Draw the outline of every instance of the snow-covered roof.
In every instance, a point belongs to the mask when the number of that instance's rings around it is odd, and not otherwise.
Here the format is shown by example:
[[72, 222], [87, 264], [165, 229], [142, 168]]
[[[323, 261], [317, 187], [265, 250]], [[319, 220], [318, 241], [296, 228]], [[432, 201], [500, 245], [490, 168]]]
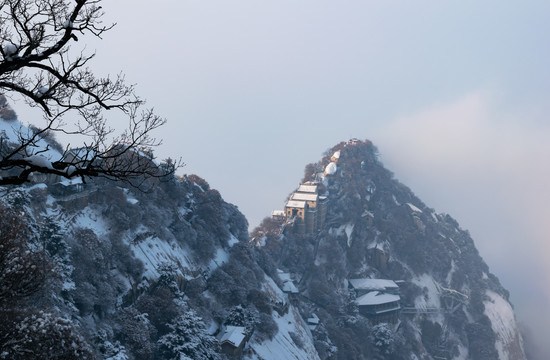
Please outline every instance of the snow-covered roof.
[[291, 279], [290, 273], [285, 272], [280, 269], [277, 269], [277, 273], [282, 282], [286, 281], [290, 281]]
[[398, 285], [392, 280], [386, 279], [378, 279], [360, 278], [358, 279], [349, 279], [348, 281], [354, 289], [361, 290], [368, 290], [375, 291], [373, 290], [383, 291], [393, 289], [399, 289]]
[[298, 293], [299, 291], [294, 284], [291, 277], [290, 273], [285, 272], [281, 271], [283, 270], [277, 269], [277, 272], [280, 279], [283, 283], [283, 292], [288, 293], [288, 292], [293, 293]]
[[246, 337], [246, 331], [245, 327], [233, 326], [226, 326], [222, 335], [219, 340], [220, 343], [228, 343], [238, 348]]
[[66, 179], [64, 179], [58, 183], [64, 186], [69, 186], [73, 185], [82, 184], [82, 178], [80, 177], [74, 177], [76, 178]]
[[372, 291], [356, 299], [356, 303], [360, 306], [377, 305], [385, 304], [400, 301], [400, 296], [391, 294], [382, 293], [378, 291]]
[[337, 166], [336, 163], [332, 162], [328, 164], [325, 169], [325, 175], [331, 175], [335, 174], [337, 170]]
[[315, 313], [313, 313], [311, 317], [307, 319], [308, 324], [319, 324], [320, 319], [319, 319]]
[[297, 192], [293, 194], [291, 198], [293, 200], [312, 201], [317, 201], [318, 199], [318, 194], [312, 193], [303, 193]]
[[292, 281], [285, 281], [283, 284], [283, 292], [287, 293], [291, 293], [295, 294], [300, 292], [299, 291]]
[[286, 207], [295, 208], [304, 208], [306, 207], [306, 203], [305, 201], [289, 200], [286, 206]]
[[317, 193], [317, 189], [318, 185], [314, 184], [301, 184], [296, 192], [307, 193]]
[[285, 216], [285, 212], [282, 210], [276, 210], [272, 211], [272, 216]]
[[335, 152], [332, 157], [336, 159], [339, 159], [341, 152], [340, 150], [339, 150]]

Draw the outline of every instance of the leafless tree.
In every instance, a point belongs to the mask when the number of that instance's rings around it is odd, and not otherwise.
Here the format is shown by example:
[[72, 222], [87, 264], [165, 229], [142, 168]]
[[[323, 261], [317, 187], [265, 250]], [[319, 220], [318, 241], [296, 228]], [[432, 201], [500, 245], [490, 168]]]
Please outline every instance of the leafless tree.
[[[152, 160], [150, 149], [161, 144], [149, 134], [167, 121], [148, 109], [144, 109], [144, 101], [135, 94], [133, 85], [126, 85], [123, 74], [98, 78], [88, 67], [96, 53], [86, 53], [85, 45], [75, 48], [84, 40], [95, 37], [100, 38], [115, 25], [103, 24], [101, 0], [0, 0], [0, 95], [24, 99], [28, 105], [39, 108], [43, 111], [45, 123], [43, 127], [31, 129], [20, 127], [8, 130], [16, 135], [10, 136], [0, 128], [0, 185], [21, 184], [29, 180], [33, 173], [53, 174], [68, 178], [77, 177], [99, 177], [128, 180], [151, 176], [157, 177], [165, 175]], [[82, 141], [84, 145], [76, 149], [55, 149], [45, 141], [51, 133], [63, 133], [78, 141]], [[116, 110], [125, 115], [129, 123], [125, 131], [117, 132], [109, 126], [106, 116], [107, 110]]]

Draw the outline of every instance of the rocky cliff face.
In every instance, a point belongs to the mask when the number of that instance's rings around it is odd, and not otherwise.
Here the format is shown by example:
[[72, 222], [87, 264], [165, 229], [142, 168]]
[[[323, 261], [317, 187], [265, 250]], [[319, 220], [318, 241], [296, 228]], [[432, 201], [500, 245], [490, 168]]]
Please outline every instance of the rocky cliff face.
[[[437, 213], [427, 206], [406, 187], [398, 182], [377, 160], [376, 149], [369, 141], [355, 141], [340, 144], [329, 150], [321, 162], [307, 166], [305, 180], [318, 180], [330, 200], [325, 228], [319, 233], [308, 235], [295, 235], [291, 229], [279, 236], [267, 220], [254, 235], [262, 239], [263, 247], [283, 269], [293, 274], [299, 283], [300, 296], [296, 306], [305, 314], [315, 312], [321, 320], [321, 326], [313, 334], [321, 358], [333, 357], [344, 359], [376, 357], [394, 359], [525, 359], [522, 341], [506, 291], [484, 263], [467, 231], [463, 230], [451, 216]], [[358, 304], [354, 290], [349, 290], [349, 278], [391, 279], [399, 283], [401, 312], [386, 334], [375, 334], [382, 325], [373, 326], [373, 320], [368, 321], [354, 309]], [[327, 339], [338, 349], [335, 354], [328, 353], [318, 341]]]

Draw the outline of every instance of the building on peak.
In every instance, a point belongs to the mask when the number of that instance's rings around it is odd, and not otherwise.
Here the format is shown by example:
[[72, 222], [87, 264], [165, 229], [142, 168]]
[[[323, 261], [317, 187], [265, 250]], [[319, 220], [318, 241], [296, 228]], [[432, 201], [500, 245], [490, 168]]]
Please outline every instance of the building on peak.
[[318, 183], [309, 181], [300, 185], [298, 189], [295, 191], [298, 193], [313, 193], [317, 194], [318, 192]]
[[318, 191], [319, 184], [315, 182], [307, 182], [300, 185], [296, 191], [291, 195], [285, 207], [285, 215], [287, 223], [292, 223], [292, 232], [298, 234], [311, 234], [321, 229], [324, 225], [326, 217], [327, 207], [328, 200], [326, 196], [319, 196]]

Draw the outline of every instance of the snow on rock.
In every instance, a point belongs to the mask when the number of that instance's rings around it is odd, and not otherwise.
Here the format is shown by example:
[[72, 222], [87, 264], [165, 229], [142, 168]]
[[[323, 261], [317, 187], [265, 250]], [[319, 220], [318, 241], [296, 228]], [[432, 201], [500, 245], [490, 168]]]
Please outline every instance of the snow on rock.
[[490, 300], [484, 301], [485, 308], [484, 313], [491, 321], [491, 326], [496, 336], [496, 342], [495, 346], [501, 360], [512, 360], [518, 358], [514, 354], [523, 354], [522, 343], [516, 323], [513, 310], [510, 304], [500, 295], [490, 290], [486, 290], [486, 295]]
[[[34, 133], [27, 127], [23, 125], [17, 120], [6, 121], [0, 117], [0, 137], [2, 141], [14, 144], [21, 144], [21, 137], [29, 139], [32, 135]], [[62, 155], [56, 150], [48, 146], [48, 143], [43, 139], [36, 140], [36, 147], [31, 147], [35, 153], [23, 159], [32, 162], [36, 162], [35, 166], [50, 168], [52, 159], [61, 159]], [[36, 152], [40, 152], [39, 156]], [[46, 166], [41, 166], [40, 164], [44, 165]]]
[[422, 213], [422, 210], [421, 210], [417, 207], [414, 205], [410, 203], [406, 203], [406, 205], [408, 205], [411, 210], [415, 212]]
[[454, 260], [451, 260], [451, 268], [448, 274], [447, 275], [446, 280], [446, 284], [450, 285], [452, 282], [452, 278], [456, 270], [456, 266]]
[[264, 281], [262, 285], [262, 290], [267, 293], [269, 297], [273, 303], [278, 303], [283, 304], [287, 302], [287, 295], [280, 289], [272, 278], [266, 275], [265, 274]]
[[337, 170], [337, 166], [336, 163], [332, 162], [326, 166], [324, 173], [326, 175], [333, 175], [335, 174]]
[[126, 194], [126, 199], [128, 203], [132, 204], [136, 204], [140, 201], [136, 199], [136, 198], [129, 194]]
[[366, 210], [362, 213], [361, 217], [369, 217], [373, 219], [374, 219], [374, 213], [368, 210]]
[[397, 199], [395, 195], [392, 194], [392, 198], [394, 202], [397, 206], [400, 206], [401, 204]]
[[[423, 289], [423, 294], [415, 298], [415, 308], [420, 309], [440, 309], [441, 307], [438, 286], [434, 280], [431, 275], [426, 274], [422, 274], [424, 275], [413, 277], [412, 282]], [[438, 321], [443, 322], [443, 316], [440, 312], [437, 316], [438, 317]]]
[[329, 234], [335, 236], [341, 236], [346, 235], [348, 247], [351, 246], [352, 235], [355, 224], [348, 223], [343, 225], [342, 225], [337, 228], [330, 228], [329, 230]]
[[108, 231], [107, 229], [108, 227], [102, 216], [96, 212], [89, 208], [86, 208], [77, 215], [72, 219], [74, 228], [78, 227], [91, 229], [97, 236], [105, 235]]
[[468, 358], [468, 350], [464, 345], [460, 344], [458, 344], [458, 353], [459, 353], [455, 358], [454, 356], [453, 360], [467, 360]]
[[345, 227], [344, 231], [347, 237], [347, 244], [349, 248], [351, 245], [352, 238], [352, 234], [354, 229], [355, 224], [346, 224]]
[[[277, 312], [273, 312], [272, 316], [278, 327], [278, 332], [272, 340], [268, 340], [261, 343], [253, 342], [249, 343], [252, 353], [249, 357], [245, 356], [245, 359], [262, 360], [269, 360], [273, 359], [282, 360], [320, 360], [316, 351], [307, 325], [303, 320], [297, 310], [291, 304], [288, 311], [284, 316], [280, 316]], [[289, 333], [294, 332], [303, 342], [301, 347], [294, 343]]]
[[209, 266], [210, 271], [213, 271], [223, 264], [227, 262], [229, 259], [229, 254], [222, 248], [217, 248], [216, 253], [213, 259], [210, 261]]
[[177, 264], [179, 268], [183, 267], [191, 269], [191, 262], [188, 257], [188, 253], [186, 249], [182, 248], [177, 242], [170, 243], [155, 237], [149, 237], [144, 240], [130, 245], [133, 250], [136, 258], [140, 259], [143, 263], [145, 268], [144, 277], [154, 280], [158, 278], [159, 274], [157, 270], [162, 263], [168, 262]]
[[232, 234], [230, 234], [230, 238], [228, 242], [229, 247], [231, 247], [239, 242], [239, 240]]

